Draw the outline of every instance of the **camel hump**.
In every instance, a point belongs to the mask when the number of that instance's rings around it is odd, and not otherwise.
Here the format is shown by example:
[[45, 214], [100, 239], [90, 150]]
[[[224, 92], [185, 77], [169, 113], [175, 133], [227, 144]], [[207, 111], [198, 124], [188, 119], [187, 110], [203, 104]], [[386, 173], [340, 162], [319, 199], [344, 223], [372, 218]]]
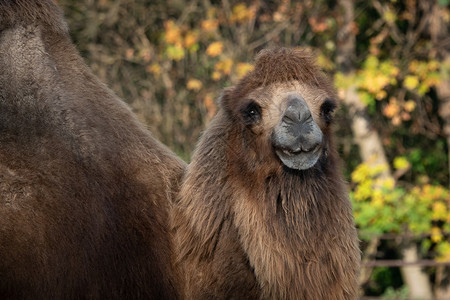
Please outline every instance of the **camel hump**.
[[52, 0], [0, 0], [0, 32], [12, 27], [19, 26], [37, 25], [42, 27], [47, 30], [57, 32], [64, 34], [68, 34], [68, 27], [63, 18], [63, 13], [57, 5]]

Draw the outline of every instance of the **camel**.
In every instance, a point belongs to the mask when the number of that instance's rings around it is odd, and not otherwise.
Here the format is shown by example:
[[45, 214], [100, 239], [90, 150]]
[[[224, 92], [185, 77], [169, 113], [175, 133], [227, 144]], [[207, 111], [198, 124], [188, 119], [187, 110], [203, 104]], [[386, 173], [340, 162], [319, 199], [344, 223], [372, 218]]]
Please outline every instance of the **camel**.
[[220, 108], [201, 138], [183, 178], [177, 202], [171, 214], [176, 259], [175, 263], [182, 275], [182, 298], [187, 299], [356, 299], [360, 258], [357, 235], [346, 185], [340, 172], [340, 164], [332, 133], [333, 112], [337, 105], [335, 92], [330, 81], [319, 69], [310, 53], [300, 49], [281, 48], [262, 51], [256, 58], [255, 68], [235, 85], [224, 90], [219, 102]]

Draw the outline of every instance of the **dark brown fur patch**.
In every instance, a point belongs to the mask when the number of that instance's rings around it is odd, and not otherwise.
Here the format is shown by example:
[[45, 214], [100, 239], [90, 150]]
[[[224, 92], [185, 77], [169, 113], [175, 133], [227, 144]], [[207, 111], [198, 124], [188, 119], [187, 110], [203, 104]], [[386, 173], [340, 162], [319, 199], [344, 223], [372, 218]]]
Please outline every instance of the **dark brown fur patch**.
[[42, 26], [51, 31], [61, 33], [68, 33], [68, 28], [63, 19], [63, 15], [60, 9], [53, 3], [43, 1], [15, 0], [2, 0], [0, 3], [0, 30], [3, 30], [9, 27], [20, 25], [25, 26], [33, 24]]
[[0, 299], [177, 299], [178, 295], [176, 274], [171, 266], [172, 247], [168, 221], [170, 208], [185, 166], [171, 151], [152, 137], [121, 100], [92, 74], [79, 55], [69, 38], [61, 12], [51, 0], [0, 0], [0, 261]]

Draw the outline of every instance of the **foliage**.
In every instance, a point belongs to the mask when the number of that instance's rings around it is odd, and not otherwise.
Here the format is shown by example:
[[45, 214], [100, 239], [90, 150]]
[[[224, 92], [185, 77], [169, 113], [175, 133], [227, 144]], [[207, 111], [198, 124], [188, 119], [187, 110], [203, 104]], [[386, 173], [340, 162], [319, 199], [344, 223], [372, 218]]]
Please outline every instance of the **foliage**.
[[374, 269], [371, 275], [371, 280], [367, 288], [367, 295], [382, 295], [382, 300], [384, 297], [388, 298], [403, 293], [405, 289], [407, 293], [407, 288], [401, 288], [402, 284], [399, 275], [399, 271], [397, 268], [379, 267]]
[[396, 290], [391, 287], [390, 287], [386, 290], [382, 296], [382, 299], [389, 300], [405, 300], [409, 299], [409, 291], [407, 287], [406, 286]]
[[[384, 178], [380, 176], [386, 166], [381, 165], [372, 167], [364, 163], [356, 168], [351, 175], [354, 188], [350, 194], [354, 209], [356, 223], [359, 228], [360, 236], [364, 239], [369, 239], [375, 235], [380, 235], [384, 233], [412, 233], [418, 236], [426, 236], [422, 241], [428, 247], [433, 244], [437, 247], [437, 259], [450, 261], [450, 249], [448, 241], [443, 235], [450, 235], [450, 210], [448, 205], [449, 191], [442, 186], [426, 184], [422, 186], [416, 186], [409, 190], [396, 186], [392, 178]], [[398, 169], [409, 168], [409, 163], [405, 157], [397, 157], [392, 164]]]

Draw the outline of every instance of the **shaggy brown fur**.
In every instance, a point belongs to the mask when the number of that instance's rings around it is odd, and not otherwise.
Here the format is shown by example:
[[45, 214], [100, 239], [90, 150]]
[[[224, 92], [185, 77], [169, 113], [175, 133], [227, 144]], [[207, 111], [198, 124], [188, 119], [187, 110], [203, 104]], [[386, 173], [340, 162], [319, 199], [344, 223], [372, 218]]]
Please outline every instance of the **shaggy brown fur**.
[[0, 0], [0, 299], [176, 299], [178, 295], [171, 265], [171, 247], [168, 226], [168, 210], [184, 168], [184, 163], [175, 157], [168, 149], [153, 138], [121, 101], [90, 72], [71, 43], [61, 12], [51, 0]]
[[[355, 299], [357, 294], [357, 279], [360, 258], [357, 237], [345, 183], [339, 173], [338, 157], [331, 137], [329, 112], [333, 109], [335, 94], [329, 82], [314, 64], [311, 55], [299, 50], [280, 49], [261, 52], [257, 59], [255, 69], [236, 86], [226, 90], [221, 98], [221, 108], [201, 139], [183, 181], [178, 204], [172, 216], [179, 256], [177, 262], [184, 272], [184, 299], [190, 299]], [[293, 170], [284, 166], [275, 154], [270, 139], [274, 128], [286, 108], [285, 92], [299, 92], [310, 108], [312, 116], [324, 135], [322, 156], [312, 168], [305, 170]], [[261, 121], [248, 125], [241, 111], [253, 100], [261, 107]]]

